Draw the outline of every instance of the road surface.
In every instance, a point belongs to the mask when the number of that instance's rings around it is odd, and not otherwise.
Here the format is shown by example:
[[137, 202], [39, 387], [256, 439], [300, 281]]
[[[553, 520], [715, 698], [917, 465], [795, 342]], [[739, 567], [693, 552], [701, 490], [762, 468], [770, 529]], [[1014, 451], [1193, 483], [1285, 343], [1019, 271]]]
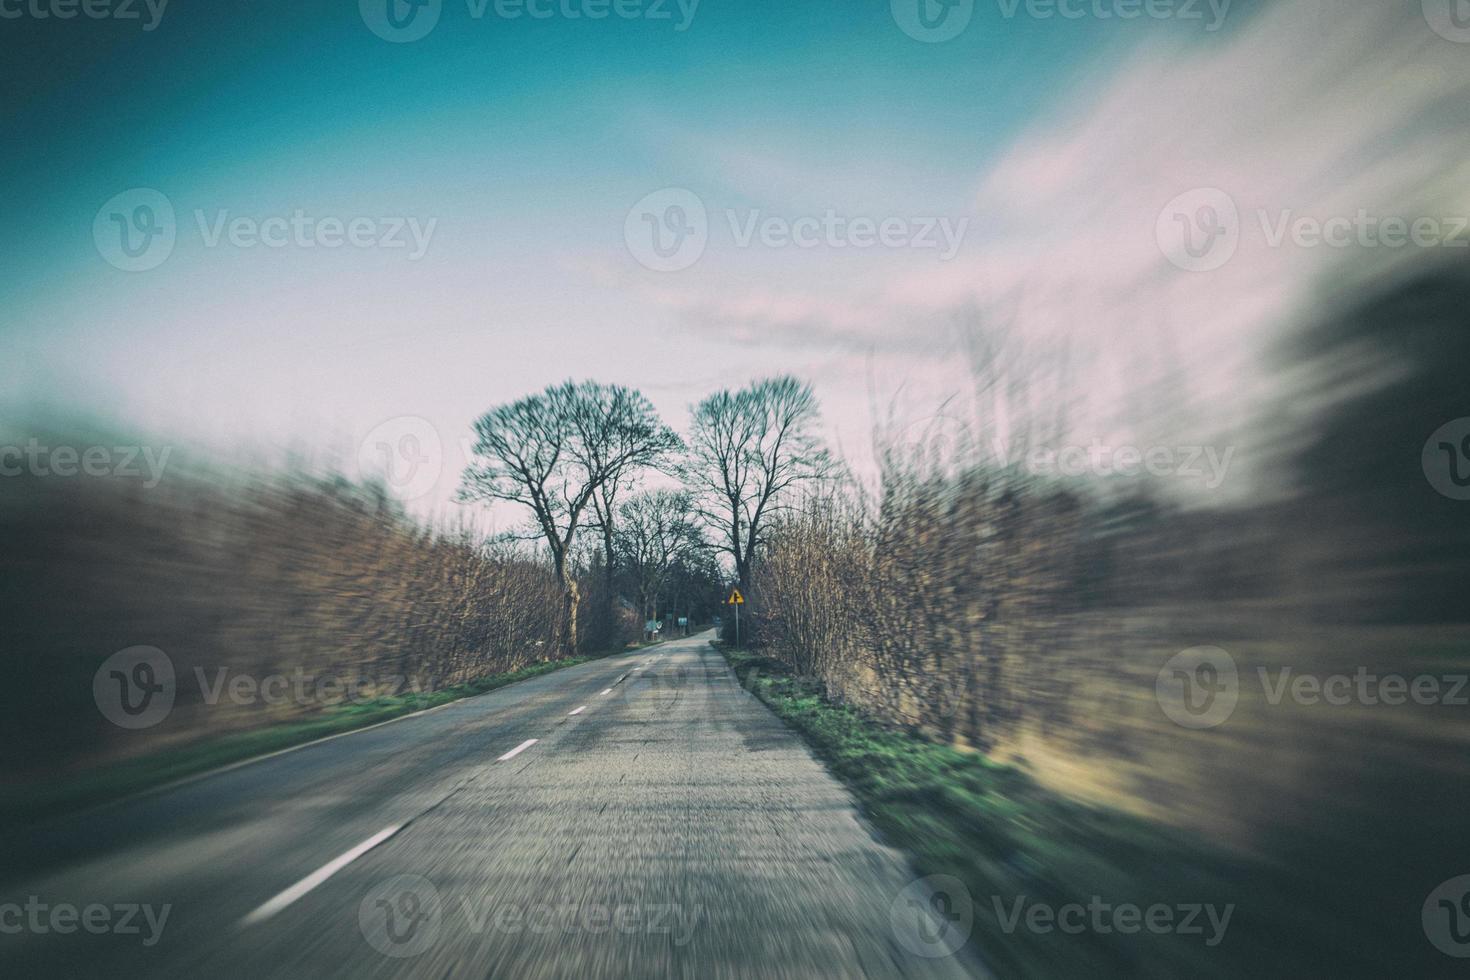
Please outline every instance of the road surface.
[[946, 924], [914, 896], [924, 894], [901, 855], [877, 841], [847, 794], [782, 723], [738, 685], [707, 634], [569, 668], [374, 728], [307, 746], [114, 806], [67, 818], [14, 841], [32, 872], [0, 874], [0, 950], [6, 976], [240, 978], [514, 977], [974, 976], [979, 968], [961, 954], [943, 956]]

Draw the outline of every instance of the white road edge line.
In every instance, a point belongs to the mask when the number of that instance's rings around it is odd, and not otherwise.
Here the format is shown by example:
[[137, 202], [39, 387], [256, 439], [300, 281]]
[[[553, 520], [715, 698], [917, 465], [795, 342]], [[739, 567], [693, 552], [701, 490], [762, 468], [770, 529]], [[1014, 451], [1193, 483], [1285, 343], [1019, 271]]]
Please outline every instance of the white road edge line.
[[400, 831], [405, 824], [395, 824], [384, 829], [270, 899], [241, 920], [241, 926], [250, 926], [267, 920], [313, 890], [356, 859], [390, 838]]
[[533, 738], [525, 741], [513, 749], [499, 757], [496, 761], [508, 761], [539, 741]]
[[576, 715], [580, 713], [585, 710], [589, 706], [583, 705], [568, 713], [571, 715]]

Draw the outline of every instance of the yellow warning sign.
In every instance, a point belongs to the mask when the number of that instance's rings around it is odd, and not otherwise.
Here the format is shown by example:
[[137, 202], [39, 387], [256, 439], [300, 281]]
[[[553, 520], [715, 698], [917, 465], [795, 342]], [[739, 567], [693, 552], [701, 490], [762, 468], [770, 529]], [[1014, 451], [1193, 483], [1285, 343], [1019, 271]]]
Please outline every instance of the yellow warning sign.
[[727, 604], [734, 605], [741, 605], [745, 603], [744, 597], [738, 588], [734, 588], [727, 600]]

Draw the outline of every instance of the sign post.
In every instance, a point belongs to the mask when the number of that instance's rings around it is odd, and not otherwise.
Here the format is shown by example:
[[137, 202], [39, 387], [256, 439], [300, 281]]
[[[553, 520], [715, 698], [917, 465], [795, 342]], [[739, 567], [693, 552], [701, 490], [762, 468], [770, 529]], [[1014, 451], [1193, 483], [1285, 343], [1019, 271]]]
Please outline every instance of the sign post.
[[726, 603], [734, 607], [735, 625], [735, 645], [738, 649], [740, 645], [740, 619], [739, 615], [741, 606], [745, 601], [738, 587], [734, 587]]

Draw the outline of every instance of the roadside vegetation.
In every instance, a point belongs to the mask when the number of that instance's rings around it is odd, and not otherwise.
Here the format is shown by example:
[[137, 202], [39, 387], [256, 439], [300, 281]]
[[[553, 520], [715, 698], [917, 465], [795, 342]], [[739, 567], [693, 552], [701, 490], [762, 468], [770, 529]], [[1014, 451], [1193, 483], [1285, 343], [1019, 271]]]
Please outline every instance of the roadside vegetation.
[[[1443, 975], [1445, 964], [1419, 925], [1426, 894], [1463, 869], [1446, 846], [1470, 800], [1463, 701], [1384, 700], [1372, 689], [1333, 703], [1313, 692], [1325, 679], [1428, 678], [1445, 695], [1470, 671], [1461, 584], [1470, 573], [1470, 532], [1457, 503], [1426, 481], [1419, 457], [1427, 435], [1470, 410], [1452, 352], [1466, 352], [1463, 312], [1470, 277], [1443, 268], [1392, 284], [1349, 308], [1318, 310], [1318, 321], [1272, 353], [1293, 394], [1249, 447], [1248, 496], [1186, 478], [1131, 479], [1039, 471], [1033, 454], [1088, 442], [1071, 430], [1065, 356], [1050, 362], [997, 318], [970, 323], [974, 396], [923, 431], [885, 423], [874, 439], [881, 471], [875, 484], [830, 482], [785, 505], [765, 526], [746, 592], [747, 640], [769, 669], [758, 686], [855, 786], [881, 823], [936, 872], [963, 870], [983, 893], [1062, 895], [1090, 885], [1102, 898], [1146, 905], [1162, 894], [1239, 907], [1225, 943], [1195, 961], [1128, 954], [1138, 945], [1087, 935], [988, 935], [986, 956], [1039, 976], [1079, 975], [1095, 957], [1122, 977], [1172, 962], [1180, 975], [1210, 975], [1211, 964], [1233, 963], [1225, 975]], [[1171, 657], [1203, 647], [1217, 650], [1234, 677], [1217, 718], [1184, 717], [1170, 682], [1199, 697], [1220, 676], [1170, 670]], [[1138, 391], [1136, 427], [1181, 421], [1175, 393]], [[1215, 458], [1224, 459], [1232, 437], [1224, 432]]]
[[[636, 390], [570, 381], [487, 413], [476, 425], [475, 462], [463, 476], [465, 498], [523, 504], [532, 530], [485, 537], [466, 526], [427, 522], [406, 512], [386, 483], [357, 479], [298, 457], [229, 465], [169, 446], [170, 466], [148, 478], [115, 475], [66, 480], [35, 472], [6, 477], [0, 501], [1, 620], [5, 625], [5, 664], [20, 696], [0, 718], [0, 821], [36, 818], [469, 695], [639, 643], [648, 620], [708, 622], [724, 586], [711, 552], [696, 546], [688, 495], [644, 490], [639, 481], [659, 468], [671, 469], [679, 441]], [[136, 445], [139, 440], [72, 419], [6, 427], [18, 445]], [[152, 703], [154, 686], [167, 710], [133, 724], [118, 709]], [[110, 658], [139, 651], [146, 662], [117, 670]]]
[[[1272, 863], [1228, 851], [1199, 835], [1108, 808], [1090, 805], [1048, 790], [1022, 770], [885, 726], [853, 708], [830, 701], [819, 683], [795, 677], [779, 659], [719, 644], [741, 683], [805, 739], [819, 758], [851, 789], [882, 838], [909, 854], [918, 873], [958, 877], [967, 890], [975, 920], [968, 947], [1001, 978], [1208, 978], [1317, 976], [1340, 923], [1326, 910], [1340, 901], [1314, 892], [1315, 883]], [[1053, 925], [1041, 932], [1027, 926], [1032, 907], [1088, 906], [1100, 900], [1111, 905], [1168, 906], [1175, 924], [1192, 919], [1187, 931], [1153, 934], [1143, 927], [1133, 934], [1088, 928], [1073, 936]], [[1392, 970], [1392, 960], [1368, 943], [1345, 958], [1350, 968], [1337, 976], [1381, 976]], [[1261, 966], [1261, 949], [1278, 954], [1268, 967]], [[1069, 922], [1091, 921], [1091, 910], [1072, 916]]]
[[136, 794], [215, 769], [325, 738], [389, 721], [399, 717], [491, 691], [507, 685], [596, 659], [588, 655], [536, 663], [507, 673], [491, 675], [442, 689], [375, 697], [371, 700], [327, 706], [308, 720], [289, 722], [217, 736], [204, 736], [201, 740], [114, 763], [101, 769], [26, 787], [7, 786], [0, 790], [0, 825], [21, 824], [36, 817], [53, 816]]

